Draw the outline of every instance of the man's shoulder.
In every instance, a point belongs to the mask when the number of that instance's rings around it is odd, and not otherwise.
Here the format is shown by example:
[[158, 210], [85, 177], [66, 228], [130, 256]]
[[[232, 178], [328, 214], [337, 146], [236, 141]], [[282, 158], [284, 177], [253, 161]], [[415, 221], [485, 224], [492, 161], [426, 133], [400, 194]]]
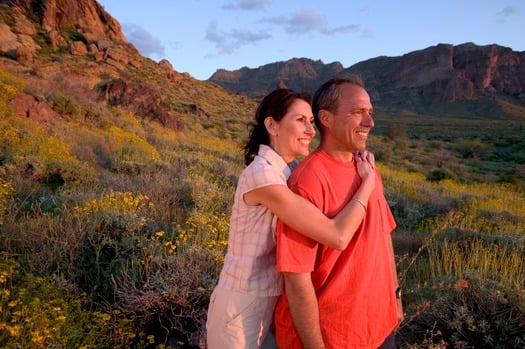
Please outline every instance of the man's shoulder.
[[309, 176], [323, 168], [320, 165], [323, 161], [322, 151], [316, 150], [309, 155], [296, 166], [292, 172], [292, 176], [295, 177]]
[[294, 170], [294, 172], [297, 170], [304, 171], [305, 169], [309, 169], [309, 167], [313, 166], [317, 166], [318, 163], [322, 162], [322, 156], [323, 152], [319, 150], [317, 150], [311, 153], [301, 161], [298, 164]]

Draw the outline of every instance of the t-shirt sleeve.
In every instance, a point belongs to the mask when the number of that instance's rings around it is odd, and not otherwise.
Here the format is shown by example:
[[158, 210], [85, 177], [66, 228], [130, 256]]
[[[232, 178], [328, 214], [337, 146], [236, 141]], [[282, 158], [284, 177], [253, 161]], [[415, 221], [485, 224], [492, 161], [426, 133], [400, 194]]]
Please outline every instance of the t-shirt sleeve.
[[277, 270], [280, 272], [295, 272], [299, 273], [304, 272], [313, 272], [318, 244], [314, 240], [310, 239], [284, 224], [281, 220], [277, 220], [276, 235]]
[[389, 235], [396, 227], [396, 222], [388, 203], [384, 195], [384, 190], [382, 180], [378, 171], [377, 173], [377, 180], [376, 189], [374, 192], [375, 201], [378, 206], [377, 210], [373, 210], [372, 212], [376, 212], [376, 217], [372, 219], [379, 221], [378, 222], [380, 225], [379, 230]]
[[[312, 272], [314, 268], [317, 252], [319, 245], [316, 241], [309, 238], [297, 231], [291, 228], [278, 219], [276, 227], [276, 240], [277, 268], [279, 272]], [[313, 201], [305, 192], [294, 186], [292, 181], [290, 184], [290, 189], [309, 200]]]

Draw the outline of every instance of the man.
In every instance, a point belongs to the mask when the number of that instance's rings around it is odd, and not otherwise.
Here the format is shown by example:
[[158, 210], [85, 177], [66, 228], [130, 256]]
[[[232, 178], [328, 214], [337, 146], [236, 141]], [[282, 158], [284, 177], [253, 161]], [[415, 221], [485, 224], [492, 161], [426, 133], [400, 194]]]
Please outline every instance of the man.
[[278, 348], [331, 348], [396, 348], [394, 330], [403, 319], [403, 314], [391, 237], [390, 234], [395, 227], [395, 222], [384, 196], [381, 178], [377, 172], [375, 187], [367, 202], [354, 196], [360, 182], [355, 166], [354, 155], [365, 149], [368, 135], [374, 124], [372, 117], [373, 110], [368, 93], [359, 81], [347, 79], [332, 79], [321, 86], [314, 95], [313, 110], [316, 125], [321, 135], [320, 146], [296, 167], [288, 182], [291, 189], [311, 201], [331, 218], [350, 200], [361, 201], [366, 214], [347, 248], [339, 251], [319, 244], [280, 222], [277, 225], [277, 269], [284, 274], [285, 292], [280, 298], [275, 313], [276, 337]]

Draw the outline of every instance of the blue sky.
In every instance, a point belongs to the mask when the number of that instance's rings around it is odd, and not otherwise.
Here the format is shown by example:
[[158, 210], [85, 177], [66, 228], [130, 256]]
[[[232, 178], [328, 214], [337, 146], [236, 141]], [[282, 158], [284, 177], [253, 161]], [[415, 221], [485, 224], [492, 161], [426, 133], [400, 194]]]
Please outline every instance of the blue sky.
[[379, 0], [375, 1], [353, 0], [152, 0], [98, 0], [105, 10], [119, 22], [127, 39], [144, 55], [156, 61], [167, 58], [177, 72], [186, 72], [200, 80], [208, 79], [217, 69], [235, 70], [244, 67], [254, 68], [271, 63], [304, 57], [329, 63], [340, 61], [345, 68], [361, 61], [380, 56], [398, 56], [442, 43], [457, 45], [470, 42], [480, 45], [496, 44], [509, 47], [516, 51], [525, 51], [525, 0]]

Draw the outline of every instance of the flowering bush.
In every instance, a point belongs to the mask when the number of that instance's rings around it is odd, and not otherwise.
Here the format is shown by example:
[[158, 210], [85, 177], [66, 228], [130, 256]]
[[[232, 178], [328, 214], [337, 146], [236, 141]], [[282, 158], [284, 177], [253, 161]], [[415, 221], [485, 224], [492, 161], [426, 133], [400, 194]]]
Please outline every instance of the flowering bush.
[[21, 118], [8, 118], [0, 120], [0, 138], [4, 140], [0, 146], [0, 150], [5, 162], [13, 165], [20, 171], [33, 176], [40, 182], [60, 185], [66, 183], [83, 183], [91, 181], [96, 178], [96, 174], [91, 166], [76, 159], [71, 152], [66, 142], [60, 138], [48, 133], [43, 127]]
[[22, 90], [25, 86], [25, 82], [17, 78], [6, 72], [2, 69], [0, 69], [0, 117], [4, 117], [10, 114], [10, 111], [7, 105], [8, 102]]
[[9, 182], [0, 177], [0, 224], [1, 226], [3, 220], [2, 219], [4, 214], [7, 207], [7, 202], [10, 197], [15, 191], [13, 185]]
[[[29, 274], [25, 275], [21, 274], [20, 265], [4, 251], [0, 256], [0, 347], [13, 348], [17, 347], [42, 349], [47, 348], [79, 348], [108, 347], [128, 347], [135, 334], [126, 321], [115, 319], [115, 315], [110, 313], [84, 311], [86, 295], [74, 293], [58, 280], [47, 277], [40, 277]], [[118, 336], [113, 330], [115, 321], [119, 322], [122, 335]]]

